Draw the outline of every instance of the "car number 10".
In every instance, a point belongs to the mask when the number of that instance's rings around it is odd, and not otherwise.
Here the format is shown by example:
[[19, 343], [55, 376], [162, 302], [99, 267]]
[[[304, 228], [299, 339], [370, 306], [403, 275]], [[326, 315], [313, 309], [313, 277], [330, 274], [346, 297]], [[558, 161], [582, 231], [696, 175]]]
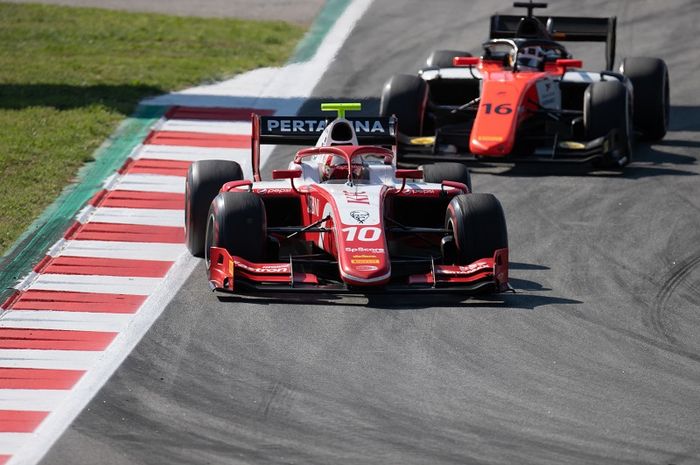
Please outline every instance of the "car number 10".
[[381, 235], [381, 230], [379, 227], [367, 226], [361, 227], [355, 226], [351, 226], [342, 229], [343, 232], [346, 233], [346, 241], [351, 242], [357, 240], [364, 242], [372, 242], [377, 240]]

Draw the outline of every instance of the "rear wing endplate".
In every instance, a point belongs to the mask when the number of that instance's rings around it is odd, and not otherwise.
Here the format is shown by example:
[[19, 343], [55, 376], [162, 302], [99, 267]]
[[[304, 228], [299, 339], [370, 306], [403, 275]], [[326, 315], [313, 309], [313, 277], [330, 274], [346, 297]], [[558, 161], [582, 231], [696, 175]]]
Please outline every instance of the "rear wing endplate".
[[[558, 41], [583, 42], [606, 42], [606, 69], [611, 71], [614, 64], [616, 41], [616, 17], [603, 18], [583, 17], [548, 16], [535, 16], [543, 24], [553, 40]], [[522, 17], [514, 15], [492, 15], [490, 29], [490, 38], [514, 38]]]
[[[307, 117], [263, 116], [252, 114], [252, 162], [253, 174], [256, 181], [260, 181], [260, 144], [312, 146], [316, 144], [323, 131], [329, 123], [335, 119], [334, 117]], [[393, 146], [397, 144], [396, 135], [396, 117], [345, 117], [353, 125], [359, 145]]]

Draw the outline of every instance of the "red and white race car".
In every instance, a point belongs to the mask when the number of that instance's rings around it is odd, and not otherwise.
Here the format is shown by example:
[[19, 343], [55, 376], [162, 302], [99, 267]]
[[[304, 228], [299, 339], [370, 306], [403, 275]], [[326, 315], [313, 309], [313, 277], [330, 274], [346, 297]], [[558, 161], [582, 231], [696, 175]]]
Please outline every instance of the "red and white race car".
[[[252, 152], [253, 180], [243, 180], [241, 167], [233, 161], [211, 160], [195, 162], [188, 172], [186, 188], [186, 242], [192, 254], [205, 257], [211, 288], [222, 291], [285, 291], [312, 290], [338, 292], [457, 290], [467, 292], [508, 290], [508, 256], [506, 223], [500, 202], [491, 194], [471, 193], [469, 171], [460, 163], [427, 164], [423, 169], [396, 169], [395, 136], [395, 118], [345, 118], [345, 110], [359, 110], [360, 104], [323, 104], [323, 111], [337, 111], [337, 118], [311, 117], [253, 117]], [[273, 170], [272, 181], [261, 181], [259, 157], [261, 143], [304, 145], [316, 141], [315, 146], [297, 151], [287, 170]]]

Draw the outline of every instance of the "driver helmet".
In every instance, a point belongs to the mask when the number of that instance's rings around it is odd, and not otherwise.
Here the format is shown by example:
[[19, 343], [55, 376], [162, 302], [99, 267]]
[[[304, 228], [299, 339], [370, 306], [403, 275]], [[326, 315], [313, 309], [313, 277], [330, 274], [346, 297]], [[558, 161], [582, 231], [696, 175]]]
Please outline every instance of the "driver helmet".
[[[348, 165], [347, 160], [342, 157], [336, 155], [328, 154], [322, 160], [319, 164], [320, 176], [321, 181], [325, 181], [333, 179], [339, 179], [346, 180], [348, 177]], [[353, 179], [362, 179], [364, 174], [363, 165], [354, 163], [351, 166]]]
[[542, 47], [538, 46], [526, 46], [518, 51], [517, 62], [518, 69], [533, 70], [543, 70], [545, 53]]

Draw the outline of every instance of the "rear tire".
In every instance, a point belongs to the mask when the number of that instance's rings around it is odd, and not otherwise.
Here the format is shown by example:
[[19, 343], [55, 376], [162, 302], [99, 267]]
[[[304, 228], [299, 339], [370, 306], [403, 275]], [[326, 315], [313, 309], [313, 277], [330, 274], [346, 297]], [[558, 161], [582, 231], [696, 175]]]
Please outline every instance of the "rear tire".
[[426, 61], [427, 67], [442, 68], [453, 67], [453, 59], [456, 57], [468, 57], [472, 56], [470, 53], [461, 51], [451, 50], [437, 50], [432, 52]]
[[456, 249], [456, 264], [466, 265], [483, 258], [493, 257], [496, 250], [508, 247], [507, 229], [503, 210], [501, 204], [492, 194], [478, 193], [479, 194], [459, 195], [453, 198], [447, 208], [445, 219], [445, 227], [452, 230]]
[[667, 132], [670, 114], [669, 83], [668, 69], [664, 61], [657, 58], [634, 57], [624, 59], [619, 71], [631, 80], [633, 87], [633, 115], [634, 125], [646, 140], [661, 140]]
[[423, 181], [430, 183], [440, 183], [445, 180], [463, 183], [469, 188], [469, 192], [472, 192], [472, 184], [469, 170], [464, 164], [449, 162], [441, 162], [428, 165], [423, 165], [419, 168], [423, 170]]
[[266, 229], [266, 215], [263, 201], [258, 194], [250, 192], [225, 192], [217, 195], [211, 204], [207, 220], [205, 244], [205, 255], [207, 267], [209, 269], [209, 248], [213, 246], [225, 248], [231, 255], [240, 257], [253, 262], [264, 261], [267, 238]]
[[391, 77], [383, 87], [380, 103], [380, 116], [388, 117], [394, 115], [398, 118], [398, 131], [407, 136], [422, 136], [426, 106], [428, 101], [428, 87], [423, 79], [415, 75], [399, 74]]
[[185, 199], [185, 235], [187, 247], [193, 256], [203, 257], [208, 212], [212, 201], [224, 183], [231, 181], [242, 180], [243, 176], [240, 165], [236, 162], [223, 160], [204, 160], [195, 162], [189, 168], [186, 180]]
[[589, 85], [584, 94], [584, 125], [588, 140], [593, 139], [607, 135], [612, 129], [617, 129], [617, 138], [616, 145], [620, 151], [619, 158], [627, 157], [623, 164], [627, 164], [631, 159], [632, 154], [631, 147], [631, 134], [630, 105], [628, 91], [624, 84], [615, 80], [597, 82]]

